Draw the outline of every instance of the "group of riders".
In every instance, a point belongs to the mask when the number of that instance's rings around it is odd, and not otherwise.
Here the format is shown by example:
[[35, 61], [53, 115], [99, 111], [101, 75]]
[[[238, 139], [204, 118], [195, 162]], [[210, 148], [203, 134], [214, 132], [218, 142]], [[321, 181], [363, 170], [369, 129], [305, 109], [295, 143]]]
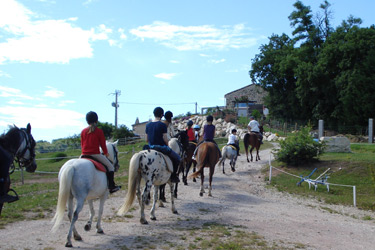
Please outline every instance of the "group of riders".
[[[154, 116], [154, 120], [150, 122], [146, 125], [146, 140], [148, 144], [146, 148], [154, 149], [169, 156], [173, 164], [173, 172], [171, 175], [171, 182], [176, 183], [180, 182], [177, 172], [181, 159], [180, 155], [173, 151], [168, 145], [169, 140], [176, 135], [172, 122], [173, 113], [170, 111], [165, 112], [161, 107], [156, 107], [153, 112]], [[110, 194], [120, 190], [121, 186], [115, 184], [114, 179], [114, 165], [107, 159], [108, 153], [105, 138], [103, 130], [97, 127], [98, 121], [98, 116], [95, 112], [91, 111], [86, 114], [86, 119], [88, 126], [81, 131], [81, 146], [82, 152], [81, 157], [92, 158], [105, 166], [107, 171], [108, 187]], [[197, 144], [193, 156], [194, 160], [200, 144], [204, 142], [212, 142], [216, 145], [221, 159], [221, 151], [214, 139], [216, 128], [213, 124], [213, 116], [209, 115], [206, 118], [206, 123], [203, 127], [203, 133], [199, 132], [201, 128], [198, 124], [194, 124], [192, 120], [188, 120], [186, 130], [189, 142]], [[9, 152], [0, 145], [0, 156], [1, 160], [0, 177], [0, 203], [13, 202], [19, 198], [9, 195], [5, 184], [8, 177], [9, 179], [9, 169], [13, 161], [13, 159]], [[239, 140], [236, 134], [237, 130], [233, 128], [229, 136], [227, 145], [233, 145], [237, 150], [237, 155], [239, 155]], [[259, 129], [259, 124], [251, 115], [248, 127], [249, 131], [258, 134], [261, 141], [263, 137]], [[201, 140], [201, 134], [204, 139]], [[162, 121], [163, 116], [166, 118]], [[102, 153], [100, 152], [101, 147]]]

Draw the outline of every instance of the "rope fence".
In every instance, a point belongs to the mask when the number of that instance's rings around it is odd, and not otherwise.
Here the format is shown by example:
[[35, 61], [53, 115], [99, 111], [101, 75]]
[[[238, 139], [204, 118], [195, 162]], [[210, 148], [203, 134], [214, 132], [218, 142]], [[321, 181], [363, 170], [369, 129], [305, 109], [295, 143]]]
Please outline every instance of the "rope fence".
[[[271, 183], [272, 177], [272, 170], [274, 169], [278, 170], [278, 171], [291, 176], [295, 177], [299, 179], [301, 179], [301, 176], [298, 176], [287, 172], [278, 168], [272, 166], [271, 163], [271, 156], [270, 154], [269, 163], [269, 168], [270, 166], [269, 175], [269, 183]], [[324, 185], [331, 186], [331, 185], [334, 186], [351, 187], [353, 188], [353, 206], [356, 207], [356, 186], [350, 185], [338, 184], [325, 182]], [[310, 186], [310, 183], [309, 184]]]

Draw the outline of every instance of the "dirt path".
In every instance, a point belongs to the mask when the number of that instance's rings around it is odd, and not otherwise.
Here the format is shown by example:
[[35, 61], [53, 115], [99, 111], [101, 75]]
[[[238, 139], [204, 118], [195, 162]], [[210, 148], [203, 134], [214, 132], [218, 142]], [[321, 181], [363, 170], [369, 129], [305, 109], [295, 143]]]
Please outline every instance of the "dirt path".
[[[374, 221], [362, 219], [366, 215], [374, 217], [373, 213], [359, 210], [353, 207], [333, 206], [320, 203], [312, 200], [293, 197], [289, 195], [265, 188], [264, 178], [260, 172], [261, 167], [268, 163], [270, 150], [265, 150], [260, 152], [262, 161], [255, 163], [247, 163], [244, 155], [240, 156], [237, 162], [236, 172], [231, 172], [226, 161], [226, 175], [222, 174], [221, 167], [217, 166], [213, 182], [213, 197], [199, 196], [199, 183], [193, 183], [191, 179], [188, 186], [179, 185], [179, 197], [175, 203], [179, 214], [175, 215], [171, 213], [169, 202], [165, 208], [157, 208], [156, 213], [157, 221], [148, 220], [149, 225], [140, 225], [138, 204], [134, 204], [135, 209], [130, 212], [130, 216], [119, 217], [115, 215], [125, 196], [125, 191], [118, 192], [107, 200], [102, 225], [106, 235], [98, 235], [94, 231], [86, 232], [82, 229], [88, 217], [88, 205], [85, 206], [76, 225], [79, 232], [83, 238], [82, 242], [73, 241], [74, 248], [85, 249], [187, 249], [191, 248], [200, 249], [205, 249], [203, 240], [207, 237], [215, 237], [206, 230], [211, 225], [221, 225], [232, 232], [232, 236], [227, 236], [228, 240], [245, 240], [252, 235], [258, 236], [262, 244], [254, 245], [252, 249], [272, 248], [279, 249], [374, 249], [375, 243], [375, 225]], [[27, 221], [12, 224], [0, 231], [1, 239], [0, 249], [65, 249], [65, 242], [69, 224], [66, 218], [56, 234], [51, 234], [51, 216], [45, 220]], [[236, 230], [246, 233], [240, 238], [233, 238]], [[146, 211], [147, 220], [149, 218], [149, 206]]]

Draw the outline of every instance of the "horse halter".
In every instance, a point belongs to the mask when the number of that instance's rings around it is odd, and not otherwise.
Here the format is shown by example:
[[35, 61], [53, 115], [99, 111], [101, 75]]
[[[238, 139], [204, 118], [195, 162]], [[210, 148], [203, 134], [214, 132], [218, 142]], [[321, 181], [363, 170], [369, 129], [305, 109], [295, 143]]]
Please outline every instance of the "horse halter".
[[[23, 133], [21, 133], [23, 139], [20, 146], [15, 154], [16, 161], [19, 165], [21, 167], [26, 167], [26, 168], [32, 164], [35, 158], [35, 145], [36, 145], [35, 141], [31, 135], [23, 127], [19, 130]], [[20, 151], [23, 140], [26, 144], [24, 148]], [[29, 159], [25, 158], [25, 155], [28, 150], [29, 154]]]

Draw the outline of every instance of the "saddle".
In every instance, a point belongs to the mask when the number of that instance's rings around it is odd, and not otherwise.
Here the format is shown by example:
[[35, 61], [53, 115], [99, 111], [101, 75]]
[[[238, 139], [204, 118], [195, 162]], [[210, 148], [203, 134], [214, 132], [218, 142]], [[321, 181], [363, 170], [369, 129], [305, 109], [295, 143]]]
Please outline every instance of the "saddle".
[[252, 134], [256, 135], [259, 141], [261, 140], [260, 132], [251, 131], [250, 134]]
[[105, 172], [105, 173], [108, 172], [108, 171], [104, 165], [96, 160], [92, 157], [89, 155], [81, 155], [80, 158], [83, 159], [84, 159], [88, 160], [93, 163], [95, 167], [98, 171]]
[[235, 146], [228, 144], [224, 146], [223, 147], [223, 148], [227, 146], [231, 147], [232, 149], [237, 151], [237, 148]]

